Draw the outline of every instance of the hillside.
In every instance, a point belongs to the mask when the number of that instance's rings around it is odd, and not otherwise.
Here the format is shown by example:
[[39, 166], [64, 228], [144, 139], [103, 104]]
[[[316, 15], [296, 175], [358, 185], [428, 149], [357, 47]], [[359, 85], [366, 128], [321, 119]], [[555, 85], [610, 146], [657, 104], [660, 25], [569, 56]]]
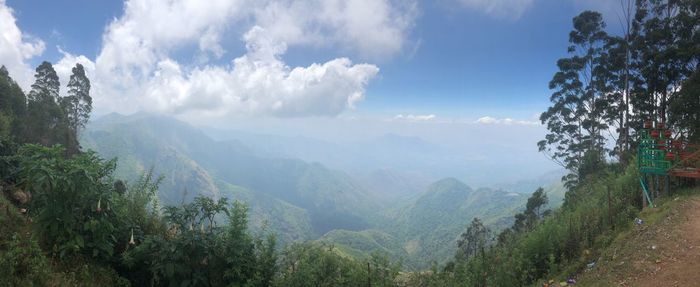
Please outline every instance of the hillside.
[[320, 164], [293, 159], [260, 156], [247, 147], [236, 141], [215, 141], [197, 129], [173, 119], [140, 113], [130, 116], [108, 115], [92, 123], [83, 135], [81, 141], [83, 148], [95, 150], [106, 158], [119, 158], [116, 176], [133, 181], [143, 172], [154, 166], [154, 173], [165, 176], [158, 195], [165, 206], [189, 201], [197, 195], [240, 199], [251, 205], [252, 211], [251, 221], [258, 227], [267, 224], [277, 233], [283, 236], [282, 241], [314, 238], [336, 228], [359, 230], [369, 227], [370, 213], [376, 206], [362, 186], [342, 172], [331, 170]]
[[387, 227], [403, 239], [403, 248], [408, 253], [411, 265], [425, 267], [432, 261], [437, 261], [441, 263], [449, 259], [456, 249], [456, 240], [474, 217], [479, 217], [487, 224], [497, 230], [509, 224], [513, 216], [524, 204], [527, 197], [521, 194], [483, 188], [474, 190], [465, 184], [453, 178], [448, 178], [436, 182], [432, 184], [412, 202], [396, 210], [392, 217], [396, 223], [392, 226]]
[[626, 231], [619, 234], [611, 245], [603, 250], [595, 265], [584, 273], [579, 280], [580, 285], [587, 286], [696, 286], [700, 280], [700, 212], [700, 188], [693, 191], [687, 191], [683, 194], [677, 194], [660, 202], [659, 207], [646, 209], [639, 214], [643, 222]]
[[443, 263], [451, 258], [455, 251], [457, 239], [474, 217], [480, 217], [496, 231], [512, 223], [512, 216], [524, 206], [527, 195], [485, 188], [474, 190], [462, 182], [453, 178], [446, 178], [433, 183], [415, 197], [407, 200], [386, 212], [387, 221], [379, 228], [383, 231], [367, 230], [355, 232], [343, 230], [330, 232], [319, 240], [333, 243], [346, 253], [361, 258], [375, 251], [388, 252], [394, 258], [402, 260], [407, 269], [427, 269], [433, 261]]
[[[132, 182], [142, 173], [153, 167], [156, 174], [165, 176], [159, 192], [162, 205], [184, 204], [200, 194], [215, 198], [224, 197], [245, 202], [251, 206], [251, 226], [256, 230], [267, 228], [276, 233], [283, 243], [315, 239], [336, 244], [348, 256], [362, 258], [375, 251], [389, 253], [393, 258], [404, 260], [409, 268], [425, 268], [433, 261], [444, 262], [452, 256], [456, 247], [456, 240], [472, 218], [479, 217], [496, 231], [510, 224], [515, 213], [523, 208], [527, 195], [516, 192], [483, 188], [474, 190], [457, 179], [449, 178], [428, 184], [424, 178], [388, 168], [377, 169], [364, 175], [351, 176], [341, 171], [330, 169], [319, 163], [290, 158], [270, 151], [270, 147], [249, 146], [233, 138], [222, 136], [215, 140], [200, 130], [171, 118], [142, 113], [126, 116], [113, 114], [100, 118], [90, 124], [81, 139], [82, 147], [96, 151], [106, 158], [118, 158], [116, 176]], [[405, 138], [394, 135], [387, 135], [374, 142], [387, 151], [393, 143], [397, 150], [416, 149], [430, 150], [435, 148], [415, 138]], [[561, 187], [555, 184], [547, 188], [553, 195], [552, 205], [559, 206]]]
[[380, 252], [391, 255], [392, 259], [399, 260], [407, 258], [408, 254], [403, 251], [400, 239], [380, 230], [371, 229], [360, 231], [334, 230], [326, 234], [317, 241], [322, 242], [331, 243], [336, 246], [340, 253], [349, 257], [359, 259], [367, 259], [372, 252]]

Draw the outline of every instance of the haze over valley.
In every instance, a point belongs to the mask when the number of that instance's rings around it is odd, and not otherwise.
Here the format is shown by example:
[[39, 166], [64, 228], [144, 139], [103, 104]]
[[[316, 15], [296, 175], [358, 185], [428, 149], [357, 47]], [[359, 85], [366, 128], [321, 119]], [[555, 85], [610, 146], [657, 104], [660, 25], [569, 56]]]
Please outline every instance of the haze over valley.
[[0, 0], [0, 286], [302, 287], [625, 286], [698, 285], [700, 174], [700, 0], [171, 0], [70, 1]]
[[[504, 227], [511, 224], [513, 215], [522, 209], [527, 198], [538, 186], [546, 186], [555, 208], [563, 197], [563, 187], [558, 183], [563, 172], [546, 173], [527, 184], [521, 176], [521, 182], [500, 182], [502, 187], [469, 187], [467, 177], [487, 177], [488, 170], [481, 169], [479, 163], [488, 164], [484, 161], [463, 161], [458, 152], [443, 148], [419, 138], [387, 134], [364, 142], [338, 143], [301, 136], [271, 135], [207, 128], [200, 129], [170, 117], [144, 113], [130, 115], [110, 114], [92, 121], [82, 135], [81, 146], [94, 150], [106, 158], [118, 158], [116, 176], [133, 182], [153, 167], [154, 174], [164, 176], [158, 194], [162, 205], [175, 205], [189, 202], [198, 195], [216, 198], [224, 197], [245, 202], [251, 206], [251, 225], [256, 231], [267, 227], [277, 235], [282, 243], [309, 240], [316, 240], [333, 243], [352, 256], [362, 257], [374, 251], [384, 251], [416, 268], [425, 268], [430, 261], [444, 262], [454, 253], [457, 238], [468, 223], [463, 218], [481, 217], [490, 225]], [[430, 168], [421, 168], [418, 163], [426, 163]]]

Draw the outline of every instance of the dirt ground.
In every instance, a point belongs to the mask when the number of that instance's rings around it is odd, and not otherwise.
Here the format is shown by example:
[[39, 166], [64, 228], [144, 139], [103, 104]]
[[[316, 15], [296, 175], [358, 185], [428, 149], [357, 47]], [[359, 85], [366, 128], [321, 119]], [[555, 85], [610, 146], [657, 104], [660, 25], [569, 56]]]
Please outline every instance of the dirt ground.
[[659, 243], [657, 249], [662, 251], [659, 258], [654, 261], [655, 268], [651, 272], [647, 272], [636, 278], [629, 286], [700, 286], [700, 197], [695, 197], [680, 205], [681, 209], [678, 227], [674, 230], [656, 233], [656, 238]]
[[583, 273], [578, 286], [639, 286], [643, 287], [660, 286], [700, 286], [700, 196], [695, 195], [688, 197], [677, 197], [661, 207], [645, 210], [642, 217], [649, 220], [637, 226], [623, 237], [617, 239], [615, 243], [599, 258], [596, 267]]

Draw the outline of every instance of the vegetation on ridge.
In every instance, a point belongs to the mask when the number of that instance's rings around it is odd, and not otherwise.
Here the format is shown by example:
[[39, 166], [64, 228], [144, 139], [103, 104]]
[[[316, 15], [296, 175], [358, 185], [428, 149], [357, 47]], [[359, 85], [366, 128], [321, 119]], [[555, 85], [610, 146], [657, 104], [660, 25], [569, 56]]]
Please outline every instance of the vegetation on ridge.
[[[81, 150], [78, 140], [91, 111], [90, 82], [80, 64], [72, 70], [67, 97], [59, 93], [60, 81], [50, 62], [43, 62], [36, 68], [36, 81], [25, 95], [3, 66], [0, 70], [0, 275], [0, 286], [30, 285], [137, 286], [374, 286], [518, 286], [538, 284], [545, 278], [577, 275], [623, 232], [628, 232], [643, 206], [635, 164], [635, 135], [643, 120], [669, 122], [677, 139], [698, 140], [700, 136], [698, 90], [700, 2], [692, 0], [665, 1], [637, 0], [624, 16], [624, 36], [608, 35], [600, 13], [587, 11], [574, 18], [569, 47], [570, 56], [557, 61], [558, 70], [550, 83], [552, 106], [540, 116], [549, 132], [537, 147], [569, 171], [563, 179], [568, 189], [560, 209], [547, 210], [549, 198], [544, 189], [536, 189], [529, 199], [498, 191], [474, 190], [453, 178], [436, 182], [414, 200], [390, 214], [399, 226], [391, 226], [365, 214], [379, 205], [365, 198], [365, 191], [340, 172], [298, 160], [257, 157], [233, 144], [219, 144], [191, 131], [194, 141], [175, 143], [162, 150], [138, 141], [137, 131], [122, 127], [119, 133], [97, 132], [88, 144], [106, 143], [118, 150], [121, 144], [141, 144], [145, 156], [166, 159], [158, 163], [172, 169], [171, 178], [159, 178], [135, 156], [127, 160], [134, 166], [121, 167], [136, 176], [128, 181], [118, 180], [116, 160], [105, 160], [95, 152]], [[263, 221], [255, 232], [250, 230], [248, 207], [237, 201], [229, 202], [227, 196], [257, 198], [253, 190], [278, 200], [265, 208], [297, 217], [274, 228], [290, 227], [295, 232], [325, 234], [320, 241], [288, 244], [278, 248], [278, 238]], [[403, 268], [417, 266], [415, 261], [401, 262], [404, 255], [433, 262], [429, 272], [400, 273]], [[146, 135], [151, 140], [174, 138], [157, 121], [146, 124], [155, 124]], [[159, 186], [183, 188], [180, 198], [158, 197]], [[186, 178], [191, 186], [178, 186], [172, 177]], [[121, 136], [133, 136], [132, 141], [119, 141]], [[243, 164], [231, 168], [229, 161], [238, 161]], [[515, 216], [503, 216], [503, 208]], [[387, 227], [382, 232], [368, 227]]]

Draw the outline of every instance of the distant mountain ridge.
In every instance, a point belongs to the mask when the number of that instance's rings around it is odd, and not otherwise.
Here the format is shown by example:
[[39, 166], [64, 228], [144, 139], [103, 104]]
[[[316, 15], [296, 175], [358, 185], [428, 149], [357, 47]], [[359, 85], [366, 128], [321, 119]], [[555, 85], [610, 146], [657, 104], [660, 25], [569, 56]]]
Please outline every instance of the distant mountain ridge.
[[[305, 211], [309, 215], [298, 218], [271, 218], [273, 227], [283, 234], [303, 231], [309, 234], [291, 234], [289, 238], [310, 239], [321, 235], [335, 228], [357, 230], [369, 227], [368, 211], [377, 208], [363, 188], [342, 172], [330, 170], [319, 164], [293, 159], [260, 157], [237, 141], [215, 141], [197, 129], [171, 118], [140, 113], [132, 116], [108, 115], [91, 123], [83, 134], [81, 141], [84, 148], [94, 149], [107, 158], [118, 157], [119, 161], [117, 175], [132, 181], [142, 172], [153, 166], [156, 172], [165, 176], [159, 195], [164, 204], [177, 204], [188, 201], [200, 194], [217, 198], [223, 196], [235, 199], [246, 197], [252, 201], [253, 214], [284, 214], [280, 209], [290, 205]], [[272, 205], [260, 201], [261, 196], [278, 203]], [[309, 225], [313, 228], [295, 226], [295, 224]]]
[[343, 253], [357, 256], [366, 255], [373, 251], [388, 251], [396, 260], [401, 259], [407, 268], [419, 269], [428, 268], [432, 261], [443, 263], [453, 255], [456, 249], [456, 242], [460, 234], [465, 230], [472, 218], [478, 217], [497, 231], [513, 223], [513, 215], [522, 209], [527, 199], [527, 195], [501, 190], [485, 188], [473, 189], [464, 183], [454, 178], [446, 178], [433, 183], [415, 197], [386, 212], [388, 219], [378, 230], [348, 231], [334, 231], [325, 235], [319, 241], [334, 242]]
[[[250, 205], [251, 226], [255, 229], [267, 228], [277, 234], [282, 244], [298, 240], [317, 240], [335, 244], [340, 252], [351, 257], [363, 257], [375, 251], [387, 252], [396, 259], [402, 259], [408, 268], [426, 268], [431, 261], [445, 262], [454, 252], [457, 238], [472, 218], [479, 217], [496, 230], [513, 222], [513, 215], [524, 207], [528, 194], [510, 190], [482, 188], [474, 189], [456, 178], [449, 177], [434, 181], [417, 173], [413, 174], [387, 167], [370, 170], [364, 173], [350, 173], [330, 168], [319, 162], [301, 160], [282, 153], [276, 146], [285, 146], [280, 142], [266, 146], [262, 143], [276, 136], [248, 135], [241, 133], [224, 133], [214, 139], [201, 130], [172, 118], [144, 113], [128, 116], [111, 114], [91, 122], [82, 136], [81, 143], [84, 148], [96, 150], [105, 158], [119, 158], [116, 176], [131, 181], [153, 166], [156, 173], [166, 176], [158, 194], [164, 205], [180, 204], [200, 195], [244, 201]], [[388, 134], [372, 142], [381, 151], [423, 150], [429, 152], [437, 147], [419, 139]], [[339, 148], [331, 143], [309, 139], [297, 139], [300, 145], [311, 142], [328, 147], [324, 152], [335, 153]], [[430, 164], [420, 159], [407, 158], [407, 162]], [[246, 137], [259, 137], [260, 144]], [[287, 137], [278, 137], [276, 141], [285, 141]], [[554, 185], [547, 190], [559, 191]]]

